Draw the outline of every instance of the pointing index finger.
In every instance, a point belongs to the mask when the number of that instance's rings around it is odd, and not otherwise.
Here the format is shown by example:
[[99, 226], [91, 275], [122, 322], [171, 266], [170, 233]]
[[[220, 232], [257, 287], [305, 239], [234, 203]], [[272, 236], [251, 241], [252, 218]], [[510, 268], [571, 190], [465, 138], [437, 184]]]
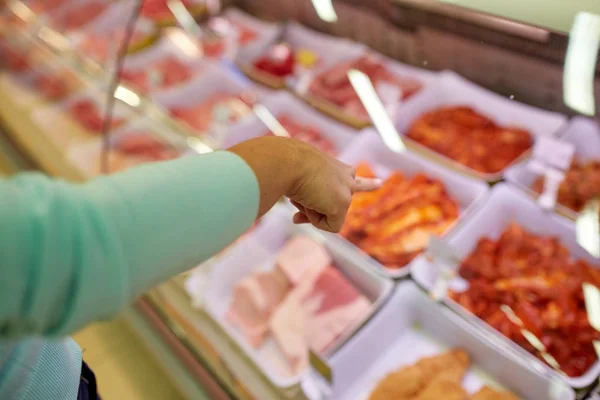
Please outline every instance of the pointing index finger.
[[382, 180], [380, 179], [372, 178], [356, 177], [353, 185], [352, 192], [365, 192], [372, 191], [376, 190], [380, 188], [382, 184]]

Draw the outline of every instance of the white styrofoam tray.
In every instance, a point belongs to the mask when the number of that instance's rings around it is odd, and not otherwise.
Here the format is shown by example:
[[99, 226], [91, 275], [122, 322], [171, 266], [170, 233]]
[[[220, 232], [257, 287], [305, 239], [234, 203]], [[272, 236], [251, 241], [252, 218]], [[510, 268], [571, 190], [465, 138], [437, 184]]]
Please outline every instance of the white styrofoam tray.
[[[328, 35], [316, 32], [295, 22], [289, 22], [284, 37], [285, 42], [289, 44], [293, 49], [306, 48], [316, 53], [318, 57], [313, 73], [317, 73], [329, 69], [337, 64], [357, 58], [365, 52], [365, 46], [349, 40]], [[259, 46], [252, 46], [240, 51], [237, 58], [238, 63], [245, 66], [250, 66], [269, 49], [277, 37], [275, 35], [272, 40]]]
[[[213, 96], [222, 93], [234, 95], [238, 95], [242, 93], [254, 94], [259, 102], [267, 95], [267, 92], [261, 90], [242, 75], [233, 74], [227, 69], [222, 66], [211, 63], [206, 63], [204, 72], [185, 85], [169, 91], [157, 93], [154, 100], [161, 106], [167, 109], [175, 107], [190, 107], [207, 100]], [[251, 116], [252, 112], [247, 115], [230, 126], [235, 126]]]
[[564, 382], [555, 380], [532, 368], [528, 362], [504, 351], [488, 338], [486, 332], [471, 324], [444, 306], [433, 301], [412, 282], [402, 282], [397, 285], [395, 292], [380, 312], [337, 353], [330, 360], [333, 376], [333, 400], [366, 400], [379, 381], [389, 373], [417, 361], [423, 357], [434, 355], [452, 348], [461, 348], [467, 352], [473, 361], [463, 383], [464, 388], [472, 394], [485, 384], [510, 390], [527, 400], [571, 400], [575, 398], [574, 392]]
[[[50, 26], [60, 32], [67, 34], [79, 30], [84, 30], [90, 25], [104, 16], [110, 14], [111, 9], [119, 5], [113, 4], [109, 4], [97, 15], [85, 24], [76, 29], [64, 30], [62, 26], [57, 26], [56, 23], [65, 15], [76, 9], [85, 7], [86, 5], [101, 2], [97, 0], [80, 0], [78, 1], [69, 1], [54, 10], [49, 11], [44, 17], [49, 19], [49, 23], [44, 24]], [[134, 4], [130, 4], [129, 9], [131, 10]]]
[[222, 15], [226, 20], [251, 30], [257, 35], [255, 39], [243, 45], [239, 44], [238, 53], [241, 49], [250, 48], [263, 48], [275, 40], [279, 32], [278, 25], [274, 23], [264, 21], [256, 18], [236, 8], [228, 8]]
[[[378, 176], [384, 179], [394, 170], [402, 171], [406, 176], [412, 176], [421, 171], [431, 177], [441, 180], [445, 185], [449, 195], [458, 202], [460, 211], [459, 218], [453, 226], [457, 225], [467, 217], [486, 197], [489, 188], [484, 182], [465, 176], [444, 168], [428, 160], [413, 153], [407, 152], [399, 154], [393, 152], [386, 147], [379, 136], [374, 130], [369, 128], [364, 130], [353, 143], [339, 158], [344, 162], [351, 165], [355, 165], [363, 161], [371, 164]], [[396, 270], [389, 269], [385, 267], [340, 236], [327, 233], [321, 233], [325, 236], [356, 253], [356, 257], [360, 258], [365, 262], [392, 278], [402, 278], [410, 273], [412, 264], [424, 255], [420, 255], [403, 268]], [[450, 228], [447, 232], [451, 232], [455, 228]]]
[[158, 89], [156, 93], [150, 93], [149, 97], [155, 97], [157, 93], [169, 92], [186, 85], [196, 77], [202, 74], [205, 70], [207, 62], [200, 57], [187, 53], [179, 46], [175, 42], [172, 37], [164, 36], [154, 45], [143, 50], [127, 56], [124, 65], [124, 71], [130, 70], [132, 71], [146, 69], [155, 63], [168, 57], [173, 57], [182, 62], [187, 67], [193, 71], [192, 76], [188, 80], [168, 88]]
[[[595, 121], [582, 117], [574, 117], [560, 138], [563, 141], [572, 144], [575, 148], [575, 159], [585, 162], [600, 159], [600, 129]], [[523, 190], [531, 196], [537, 198], [538, 194], [531, 189], [532, 185], [539, 176], [527, 167], [528, 161], [526, 160], [512, 166], [506, 171], [505, 176], [506, 180]], [[560, 213], [572, 219], [576, 219], [579, 213], [572, 210], [567, 207], [557, 203], [556, 210]]]
[[[472, 214], [470, 218], [444, 241], [452, 248], [459, 259], [464, 259], [474, 250], [479, 240], [486, 237], [496, 240], [510, 223], [515, 222], [519, 224], [528, 231], [538, 235], [547, 236], [556, 236], [569, 250], [572, 257], [588, 261], [591, 265], [600, 267], [600, 261], [589, 254], [577, 244], [574, 223], [566, 218], [553, 213], [544, 212], [533, 200], [524, 193], [509, 185], [502, 183], [493, 187], [486, 203]], [[595, 363], [584, 375], [574, 378], [567, 378], [557, 374], [554, 370], [508, 339], [450, 299], [444, 299], [446, 303], [465, 317], [489, 331], [491, 335], [497, 336], [508, 350], [517, 352], [522, 357], [537, 365], [548, 374], [564, 379], [571, 387], [582, 388], [592, 383], [600, 373], [600, 361]], [[423, 258], [414, 264], [412, 274], [416, 282], [429, 291], [433, 288], [439, 275], [439, 267]]]
[[[359, 133], [355, 130], [337, 122], [325, 116], [287, 92], [282, 91], [266, 98], [262, 103], [276, 118], [286, 113], [300, 123], [312, 126], [318, 129], [322, 135], [333, 142], [339, 155], [352, 141], [358, 137]], [[258, 117], [254, 116], [231, 128], [225, 140], [225, 148], [229, 147], [249, 139], [259, 137], [269, 132], [269, 129]]]
[[[435, 81], [400, 107], [394, 121], [400, 134], [415, 148], [432, 158], [445, 163], [460, 171], [488, 181], [497, 181], [502, 179], [503, 170], [497, 173], [485, 174], [473, 170], [410, 139], [405, 136], [413, 122], [423, 114], [440, 107], [458, 105], [469, 106], [489, 117], [499, 124], [506, 126], [517, 126], [527, 129], [534, 138], [541, 135], [552, 136], [557, 135], [559, 131], [567, 121], [566, 116], [555, 112], [550, 112], [517, 102], [496, 94], [473, 83], [450, 71], [443, 71]], [[525, 152], [523, 156], [519, 157], [515, 162], [527, 156], [529, 152]]]
[[[232, 300], [233, 289], [237, 282], [255, 271], [272, 269], [277, 252], [293, 234], [306, 234], [317, 240], [322, 239], [313, 235], [310, 230], [292, 225], [292, 214], [285, 208], [281, 207], [268, 214], [254, 232], [249, 233], [247, 237], [243, 238], [214, 263], [208, 283], [204, 301], [206, 311], [215, 319], [273, 384], [281, 388], [287, 388], [298, 384], [308, 371], [298, 374], [292, 374], [283, 355], [278, 349], [273, 337], [269, 337], [260, 349], [254, 349], [248, 343], [242, 332], [227, 321], [225, 316]], [[354, 260], [351, 255], [327, 241], [325, 243], [337, 267], [373, 304], [370, 314], [350, 327], [326, 352], [323, 356], [327, 358], [338, 349], [382, 306], [389, 296], [393, 287], [392, 281], [374, 273], [360, 264], [360, 260]]]

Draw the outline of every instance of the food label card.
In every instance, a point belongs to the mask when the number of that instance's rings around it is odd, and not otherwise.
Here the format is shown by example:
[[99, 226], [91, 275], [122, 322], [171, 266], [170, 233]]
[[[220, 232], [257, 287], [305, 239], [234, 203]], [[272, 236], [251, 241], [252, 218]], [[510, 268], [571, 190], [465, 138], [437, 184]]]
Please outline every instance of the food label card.
[[563, 170], [567, 170], [571, 164], [572, 159], [575, 152], [575, 149], [573, 144], [547, 137], [538, 137], [534, 146], [533, 153], [533, 158], [550, 166]]

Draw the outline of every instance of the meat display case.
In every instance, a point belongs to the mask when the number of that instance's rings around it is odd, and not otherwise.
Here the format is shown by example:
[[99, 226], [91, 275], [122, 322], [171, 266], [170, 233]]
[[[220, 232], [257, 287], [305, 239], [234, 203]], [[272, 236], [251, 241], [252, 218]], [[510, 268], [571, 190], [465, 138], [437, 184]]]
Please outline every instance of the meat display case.
[[[310, 0], [240, 0], [224, 2], [216, 11], [195, 2], [194, 15], [204, 32], [203, 41], [220, 29], [218, 24], [207, 29], [222, 14], [226, 19], [232, 8], [266, 33], [232, 58], [227, 50], [219, 58], [196, 55], [183, 63], [195, 69], [188, 85], [201, 84], [206, 99], [219, 92], [218, 84], [210, 94], [207, 76], [212, 69], [232, 80], [232, 98], [215, 102], [244, 109], [234, 121], [229, 113], [223, 122], [211, 105], [210, 115], [214, 122], [196, 132], [185, 122], [175, 121], [167, 108], [179, 87], [161, 89], [164, 76], [147, 76], [144, 95], [123, 84], [116, 114], [126, 120], [120, 128], [132, 126], [182, 154], [203, 152], [275, 130], [254, 113], [258, 104], [277, 118], [283, 108], [314, 124], [316, 130], [328, 131], [343, 160], [382, 163], [384, 149], [367, 157], [359, 156], [368, 147], [382, 146], [374, 130], [357, 131], [338, 109], [306, 100], [301, 76], [277, 85], [290, 93], [279, 93], [244, 76], [248, 68], [239, 68], [247, 54], [262, 55], [281, 37], [282, 21], [294, 21], [311, 30], [344, 40], [353, 56], [377, 51], [377, 58], [390, 63], [392, 72], [422, 81], [422, 93], [387, 109], [400, 133], [405, 134], [413, 120], [430, 108], [431, 97], [442, 106], [472, 102], [471, 107], [482, 109], [498, 123], [518, 122], [540, 136], [559, 137], [583, 124], [598, 136], [597, 121], [579, 118], [563, 101], [563, 78], [569, 35], [430, 0], [334, 0], [336, 23], [320, 18]], [[471, 321], [451, 304], [427, 300], [422, 288], [409, 281], [415, 274], [417, 282], [430, 291], [435, 284], [422, 280], [423, 264], [430, 261], [425, 254], [414, 263], [422, 269], [405, 268], [401, 273], [381, 273], [381, 265], [339, 237], [333, 238], [312, 233], [355, 262], [359, 271], [375, 274], [393, 289], [353, 335], [325, 360], [333, 375], [333, 384], [319, 374], [319, 361], [295, 384], [283, 385], [272, 380], [204, 306], [202, 293], [211, 280], [211, 267], [227, 256], [227, 252], [145, 294], [125, 315], [187, 398], [241, 399], [366, 398], [367, 393], [348, 393], [349, 381], [364, 390], [381, 377], [385, 346], [377, 349], [369, 343], [377, 329], [387, 331], [382, 342], [399, 352], [397, 336], [447, 329], [462, 339], [456, 341], [437, 334], [418, 343], [426, 349], [460, 346], [470, 351], [477, 365], [495, 377], [482, 379], [518, 391], [523, 398], [537, 399], [543, 392], [554, 400], [594, 398], [597, 368], [576, 384], [506, 343], [504, 338]], [[81, 182], [101, 173], [97, 166], [79, 164], [100, 156], [101, 138], [67, 115], [76, 96], [56, 102], [42, 93], [36, 79], [43, 71], [68, 70], [70, 86], [64, 90], [96, 99], [100, 111], [107, 84], [107, 66], [77, 51], [87, 24], [77, 32], [62, 32], [44, 24], [53, 19], [30, 10], [31, 1], [8, 1], [1, 14], [3, 26], [10, 27], [10, 43], [27, 50], [32, 70], [24, 74], [1, 71], [0, 114], [4, 134], [32, 163], [49, 174]], [[472, 215], [485, 208], [488, 185], [504, 179], [535, 198], [519, 178], [530, 154], [526, 153], [507, 169], [490, 176], [474, 173], [452, 159], [405, 139], [411, 157], [449, 182], [462, 182], [467, 189], [450, 192], [462, 204], [454, 236], [459, 236]], [[172, 26], [176, 20], [143, 26], [144, 37], [134, 49], [139, 60], [153, 59], [143, 55], [144, 50], [170, 47], [164, 43], [189, 40], [190, 33]], [[371, 351], [369, 373], [360, 377], [349, 365], [360, 361], [359, 352]], [[522, 373], [518, 376], [498, 370], [485, 357]], [[391, 323], [395, 312], [403, 312], [415, 319]], [[600, 94], [600, 82], [597, 64], [592, 92]], [[131, 9], [133, 1], [121, 0], [109, 6]], [[317, 59], [312, 78], [331, 67], [326, 61], [320, 69]], [[117, 157], [126, 157], [119, 152], [116, 132], [110, 144]], [[556, 211], [574, 220], [578, 215], [559, 206]], [[90, 23], [90, 32], [101, 32], [104, 25]], [[529, 388], [517, 383], [525, 375], [532, 383]], [[468, 93], [461, 98], [452, 92], [447, 99], [443, 91]], [[412, 167], [406, 172], [409, 177], [422, 167]], [[48, 130], [47, 120], [53, 120], [54, 132]], [[5, 41], [9, 30], [3, 28], [0, 33]], [[275, 212], [288, 212], [284, 203]], [[377, 91], [385, 104], [385, 91]], [[115, 49], [107, 49], [106, 56], [114, 55]], [[453, 82], [444, 90], [444, 79]], [[440, 318], [439, 326], [429, 321]], [[418, 320], [424, 329], [414, 327]]]

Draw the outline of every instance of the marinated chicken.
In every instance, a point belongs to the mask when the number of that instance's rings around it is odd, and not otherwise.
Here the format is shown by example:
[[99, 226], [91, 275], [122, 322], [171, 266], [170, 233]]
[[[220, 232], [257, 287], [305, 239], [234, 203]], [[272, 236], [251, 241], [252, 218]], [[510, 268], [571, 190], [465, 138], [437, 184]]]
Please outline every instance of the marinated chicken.
[[496, 173], [502, 170], [520, 156], [532, 146], [533, 142], [532, 136], [527, 130], [515, 127], [505, 127], [498, 124], [488, 117], [467, 106], [450, 106], [436, 109], [426, 113], [412, 123], [407, 133], [408, 137], [433, 150], [460, 163], [465, 166], [482, 173]]
[[[564, 179], [559, 188], [557, 199], [558, 202], [572, 210], [578, 212], [583, 208], [588, 201], [597, 196], [600, 196], [600, 161], [596, 161], [582, 162], [574, 160], [566, 174]], [[544, 188], [544, 177], [539, 177], [533, 184], [532, 189], [538, 193], [542, 193]]]
[[[461, 305], [513, 341], [542, 360], [542, 354], [521, 333], [523, 328], [535, 335], [545, 347], [545, 351], [555, 359], [563, 372], [572, 377], [583, 375], [597, 359], [592, 342], [600, 339], [600, 333], [593, 328], [588, 321], [582, 287], [583, 282], [600, 287], [600, 270], [591, 266], [585, 261], [572, 259], [567, 248], [555, 237], [533, 235], [516, 224], [511, 224], [496, 242], [488, 238], [481, 239], [474, 250], [461, 264], [459, 273], [470, 285], [465, 292], [451, 292], [450, 296]], [[522, 327], [513, 322], [499, 306], [509, 306], [523, 323]]]
[[[459, 209], [457, 202], [448, 195], [442, 182], [419, 173], [410, 178], [405, 176], [400, 172], [394, 171], [384, 182], [379, 190], [372, 192], [355, 194], [341, 233], [344, 237], [388, 268], [397, 269], [406, 265], [422, 252], [427, 245], [431, 235], [442, 235], [458, 217]], [[357, 169], [357, 175], [365, 177], [376, 176], [368, 165], [362, 164]]]

